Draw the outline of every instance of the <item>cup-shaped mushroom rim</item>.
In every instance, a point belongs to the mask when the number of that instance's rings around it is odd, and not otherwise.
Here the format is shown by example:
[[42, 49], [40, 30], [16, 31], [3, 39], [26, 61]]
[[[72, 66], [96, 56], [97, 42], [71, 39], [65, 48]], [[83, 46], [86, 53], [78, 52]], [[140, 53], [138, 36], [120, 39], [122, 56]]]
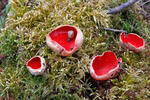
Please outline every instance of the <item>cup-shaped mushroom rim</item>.
[[[79, 28], [75, 26], [69, 25], [61, 25], [57, 27], [46, 35], [46, 42], [47, 44], [52, 50], [60, 55], [65, 56], [71, 55], [72, 54], [80, 48], [83, 42], [83, 34]], [[50, 36], [51, 33], [56, 30], [62, 27], [72, 27], [76, 29], [77, 31], [77, 35], [75, 39], [75, 43], [74, 48], [70, 51], [67, 50], [55, 41], [53, 40], [52, 39]]]
[[[98, 55], [93, 58], [90, 63], [90, 69], [89, 67], [90, 73], [90, 75], [96, 80], [103, 80], [101, 81], [106, 80], [113, 78], [116, 74], [120, 72], [120, 67], [119, 63], [122, 63], [122, 59], [121, 58], [117, 61], [119, 62], [115, 68], [110, 70], [108, 73], [101, 75], [97, 75], [95, 71], [96, 70], [94, 70], [92, 65], [94, 60], [96, 59], [94, 58], [101, 56], [99, 57], [105, 56], [103, 55], [107, 52], [111, 52], [112, 51], [108, 51], [104, 52], [103, 51], [102, 55]], [[115, 54], [115, 56], [116, 56], [116, 55]]]
[[[35, 56], [31, 58], [26, 64], [27, 68], [30, 72], [32, 75], [42, 75], [44, 72], [46, 68], [46, 66], [45, 59], [43, 57], [39, 56]], [[35, 69], [28, 65], [28, 63], [32, 61], [32, 60], [36, 58], [36, 57], [40, 58], [41, 63], [41, 67], [36, 69]]]
[[120, 42], [124, 48], [124, 46], [127, 48], [136, 52], [140, 52], [144, 49], [145, 43], [144, 39], [142, 38], [138, 35], [134, 33], [128, 33], [135, 36], [136, 36], [141, 39], [143, 40], [143, 45], [138, 47], [135, 46], [129, 42], [125, 43], [124, 41], [123, 43], [122, 36], [122, 35], [126, 33], [122, 32], [120, 35]]

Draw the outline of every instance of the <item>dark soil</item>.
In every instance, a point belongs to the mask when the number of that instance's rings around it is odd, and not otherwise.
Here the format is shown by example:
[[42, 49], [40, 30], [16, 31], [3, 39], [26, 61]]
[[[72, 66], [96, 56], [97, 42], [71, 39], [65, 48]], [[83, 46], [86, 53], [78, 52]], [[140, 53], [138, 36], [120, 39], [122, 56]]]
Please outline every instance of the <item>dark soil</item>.
[[[90, 78], [90, 74], [88, 73], [85, 74], [85, 79], [88, 79], [88, 83], [92, 84], [90, 86], [90, 88], [92, 88], [94, 92], [97, 91], [99, 91], [99, 93], [101, 96], [102, 97], [106, 96], [111, 88], [114, 86], [115, 86], [111, 81], [111, 80], [104, 81], [100, 81], [94, 80], [91, 76]], [[88, 96], [90, 95], [92, 91], [88, 90], [88, 85], [87, 87], [86, 85], [83, 87], [87, 89], [86, 91], [88, 92], [80, 94], [83, 95], [81, 96], [86, 98], [87, 97], [91, 100], [95, 97], [91, 95], [92, 96]], [[87, 81], [83, 79], [83, 82]]]
[[5, 7], [5, 6], [8, 2], [8, 0], [0, 0], [0, 11], [2, 11]]

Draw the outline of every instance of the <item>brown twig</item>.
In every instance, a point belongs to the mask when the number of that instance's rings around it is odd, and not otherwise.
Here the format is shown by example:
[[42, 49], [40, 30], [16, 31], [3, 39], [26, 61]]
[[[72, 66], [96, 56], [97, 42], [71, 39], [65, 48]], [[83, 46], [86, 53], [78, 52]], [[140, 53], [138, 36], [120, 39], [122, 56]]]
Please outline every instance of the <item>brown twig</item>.
[[110, 31], [118, 33], [123, 33], [121, 32], [127, 33], [127, 31], [123, 30], [113, 29], [109, 28], [105, 28], [101, 27], [100, 29], [107, 30], [105, 31]]
[[145, 1], [147, 2], [143, 2], [141, 6], [143, 7], [144, 5], [150, 2], [150, 0]]
[[139, 0], [127, 0], [129, 1], [122, 4], [121, 5], [114, 8], [111, 8], [108, 12], [107, 14], [114, 14], [119, 12], [125, 8], [126, 8], [132, 5]]

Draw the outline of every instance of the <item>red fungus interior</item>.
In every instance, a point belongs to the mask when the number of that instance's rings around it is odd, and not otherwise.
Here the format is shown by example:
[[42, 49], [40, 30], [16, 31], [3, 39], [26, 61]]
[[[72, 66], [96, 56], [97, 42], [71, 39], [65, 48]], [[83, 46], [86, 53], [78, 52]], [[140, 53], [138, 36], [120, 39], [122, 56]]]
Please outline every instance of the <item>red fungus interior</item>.
[[123, 32], [121, 35], [121, 38], [124, 43], [128, 43], [128, 42], [133, 45], [137, 48], [140, 47], [144, 45], [144, 43], [143, 39], [134, 34], [129, 34], [125, 36], [125, 34]]
[[116, 67], [117, 67], [118, 63], [118, 61], [115, 54], [112, 52], [106, 52], [101, 56], [97, 56], [93, 61], [92, 65], [94, 70], [97, 75], [103, 75], [108, 73], [108, 72]]
[[[56, 41], [56, 42], [67, 50], [70, 51], [74, 48], [75, 44], [75, 39], [77, 35], [77, 31], [74, 27], [68, 26], [63, 26], [51, 32], [49, 36], [50, 36], [52, 40]], [[69, 31], [73, 31], [75, 35], [71, 41], [68, 41], [68, 33]]]
[[27, 64], [27, 66], [29, 66], [33, 69], [37, 69], [41, 67], [41, 59], [39, 57], [35, 57], [31, 59]]

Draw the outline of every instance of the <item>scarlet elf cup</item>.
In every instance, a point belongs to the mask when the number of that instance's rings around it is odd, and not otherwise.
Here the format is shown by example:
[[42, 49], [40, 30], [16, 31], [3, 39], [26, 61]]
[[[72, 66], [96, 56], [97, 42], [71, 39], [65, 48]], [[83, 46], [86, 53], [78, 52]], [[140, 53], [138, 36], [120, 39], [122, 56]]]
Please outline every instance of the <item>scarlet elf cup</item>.
[[113, 54], [115, 53], [111, 51], [107, 51], [105, 52], [101, 55], [96, 56], [91, 60], [90, 67], [90, 73], [91, 77], [92, 77], [96, 80], [101, 80], [99, 81], [107, 80], [111, 78], [113, 78], [117, 76], [120, 71], [120, 64], [122, 63], [122, 59], [121, 58], [118, 60], [115, 54]]
[[33, 57], [28, 61], [26, 65], [27, 65], [27, 69], [29, 70], [32, 75], [40, 75], [44, 74], [44, 72], [46, 68], [46, 66], [45, 59], [39, 56], [35, 56]]
[[74, 26], [68, 25], [63, 25], [59, 26], [53, 30], [48, 34], [47, 34], [46, 38], [46, 42], [49, 47], [55, 52], [60, 55], [65, 56], [71, 55], [81, 47], [83, 40], [83, 34], [79, 28]]
[[138, 34], [130, 33], [125, 36], [125, 33], [121, 33], [120, 38], [120, 42], [121, 46], [135, 52], [142, 52], [144, 48], [145, 42], [144, 44], [144, 39], [137, 35]]

